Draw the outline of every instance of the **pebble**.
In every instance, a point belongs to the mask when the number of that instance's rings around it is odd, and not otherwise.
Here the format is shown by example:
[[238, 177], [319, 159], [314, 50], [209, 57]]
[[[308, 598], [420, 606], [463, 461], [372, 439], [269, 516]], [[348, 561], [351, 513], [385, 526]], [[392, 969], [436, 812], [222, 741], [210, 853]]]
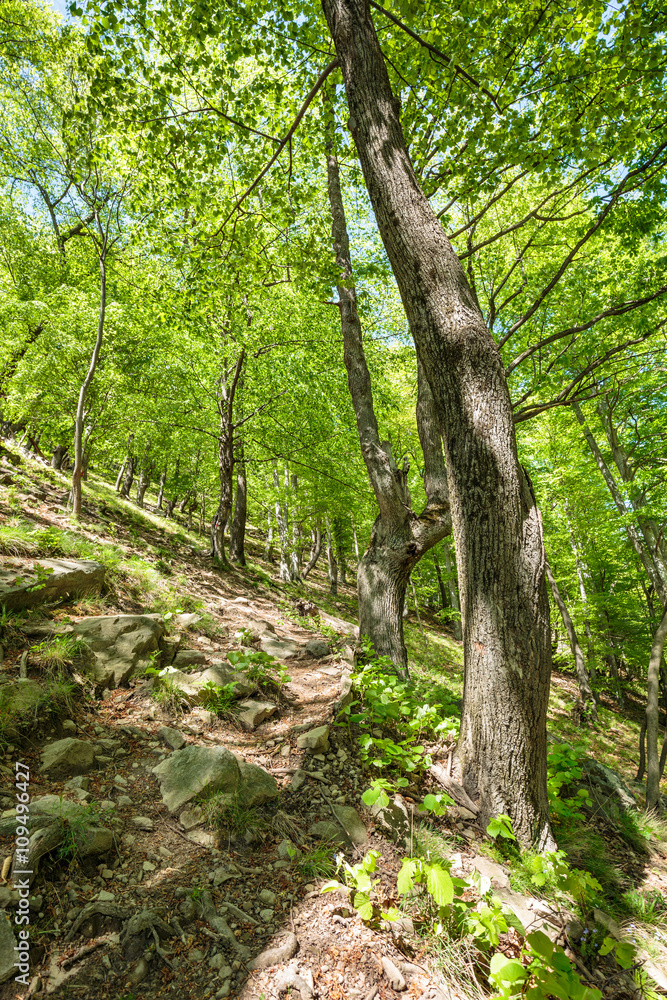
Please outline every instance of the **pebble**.
[[151, 872], [155, 870], [156, 866], [150, 862], [148, 861], [144, 861], [142, 866], [144, 871], [147, 872]]
[[276, 897], [275, 893], [268, 889], [262, 889], [259, 895], [261, 901], [271, 906], [275, 904]]

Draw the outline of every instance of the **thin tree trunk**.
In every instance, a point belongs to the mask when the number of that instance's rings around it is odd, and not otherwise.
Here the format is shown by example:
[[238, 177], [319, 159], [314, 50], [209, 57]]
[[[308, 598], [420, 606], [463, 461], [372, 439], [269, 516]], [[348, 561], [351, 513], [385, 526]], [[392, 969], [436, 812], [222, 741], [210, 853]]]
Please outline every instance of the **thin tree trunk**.
[[662, 657], [667, 636], [667, 607], [665, 607], [661, 621], [654, 635], [649, 664], [647, 684], [646, 733], [647, 748], [646, 752], [647, 764], [646, 804], [647, 811], [655, 809], [658, 813], [662, 813], [662, 804], [660, 792], [660, 765], [658, 747], [658, 722], [660, 687], [660, 672]]
[[345, 544], [343, 534], [341, 519], [336, 517], [333, 527], [336, 546], [336, 554], [338, 566], [338, 577], [341, 584], [344, 585], [347, 583], [346, 576], [347, 569], [345, 555]]
[[[298, 496], [298, 477], [293, 473], [290, 478], [291, 486], [292, 508], [292, 536], [290, 556], [290, 581], [297, 582], [301, 580], [301, 567], [302, 563], [301, 540], [301, 526], [299, 522], [298, 505], [297, 494]], [[287, 486], [287, 475], [286, 477], [286, 488]]]
[[646, 732], [647, 724], [646, 713], [642, 720], [639, 737], [639, 760], [636, 780], [640, 782], [643, 778], [646, 770]]
[[461, 265], [417, 179], [409, 159], [399, 117], [399, 103], [394, 96], [366, 0], [323, 0], [323, 7], [341, 65], [349, 108], [349, 128], [357, 148], [374, 213], [397, 283], [444, 438], [449, 490], [463, 608], [465, 673], [459, 756], [466, 791], [479, 799], [482, 825], [499, 812], [511, 815], [518, 841], [543, 849], [555, 847], [550, 829], [546, 777], [546, 720], [551, 664], [549, 605], [545, 579], [541, 521], [532, 490], [518, 462], [512, 408], [501, 355], [488, 330]]
[[106, 307], [106, 234], [100, 249], [99, 261], [100, 273], [100, 301], [98, 317], [98, 326], [96, 340], [86, 376], [80, 390], [77, 405], [74, 429], [74, 466], [72, 476], [72, 510], [74, 518], [79, 518], [81, 513], [82, 493], [81, 479], [83, 472], [83, 441], [85, 406], [88, 390], [93, 379], [101, 350], [104, 330]]
[[228, 521], [232, 512], [233, 494], [233, 479], [235, 459], [234, 452], [234, 406], [236, 391], [246, 357], [245, 348], [241, 348], [234, 365], [225, 371], [226, 358], [223, 357], [218, 404], [220, 419], [220, 429], [218, 443], [218, 465], [220, 489], [219, 503], [212, 527], [212, 553], [224, 567], [228, 565], [224, 544], [224, 536]]
[[246, 563], [244, 546], [247, 514], [247, 488], [246, 467], [244, 459], [244, 451], [243, 442], [240, 441], [237, 449], [236, 470], [236, 492], [234, 512], [230, 530], [230, 557], [231, 561], [245, 567]]
[[153, 462], [149, 462], [148, 457], [150, 449], [150, 443], [148, 440], [144, 450], [144, 454], [137, 488], [136, 503], [139, 508], [143, 508], [145, 494], [150, 484], [152, 472], [154, 467]]
[[560, 612], [569, 640], [574, 659], [580, 694], [585, 713], [592, 721], [596, 722], [598, 717], [597, 706], [591, 686], [582, 651], [575, 628], [557, 584], [550, 565], [547, 560], [545, 567], [546, 576], [555, 602]]
[[327, 555], [328, 567], [328, 576], [330, 588], [330, 592], [333, 596], [337, 596], [338, 590], [338, 565], [335, 557], [331, 526], [327, 518], [326, 525]]
[[316, 565], [321, 554], [322, 542], [322, 532], [319, 527], [311, 532], [312, 544], [309, 560], [302, 572], [301, 577], [305, 580]]
[[166, 482], [167, 470], [166, 464], [165, 467], [161, 475], [159, 485], [159, 490], [157, 500], [157, 509], [159, 512], [162, 508], [164, 496], [164, 491]]
[[125, 469], [123, 482], [120, 491], [120, 495], [124, 497], [129, 498], [130, 491], [133, 483], [136, 460], [134, 456], [129, 452], [125, 464]]
[[434, 548], [433, 555], [434, 564], [440, 596], [441, 610], [450, 607], [450, 604], [442, 576], [440, 565], [437, 556], [437, 552]]
[[451, 606], [457, 614], [453, 621], [454, 636], [459, 642], [462, 638], [462, 628], [461, 611], [458, 586], [453, 567], [447, 542], [445, 540], [443, 547], [447, 575]]
[[266, 562], [273, 563], [273, 526], [270, 507], [267, 510], [267, 535], [264, 550], [264, 558]]
[[[275, 502], [275, 517], [280, 545], [279, 558], [279, 579], [284, 582], [290, 582], [289, 549], [288, 537], [289, 521], [289, 510], [286, 499], [289, 486], [289, 474], [288, 467], [286, 464], [284, 473], [285, 481], [285, 499], [282, 503], [279, 495]], [[277, 468], [274, 468], [274, 486], [277, 492], [279, 489], [279, 478]]]
[[357, 536], [356, 527], [352, 518], [351, 520], [353, 537], [356, 562], [358, 568], [360, 560], [360, 553], [358, 540]]

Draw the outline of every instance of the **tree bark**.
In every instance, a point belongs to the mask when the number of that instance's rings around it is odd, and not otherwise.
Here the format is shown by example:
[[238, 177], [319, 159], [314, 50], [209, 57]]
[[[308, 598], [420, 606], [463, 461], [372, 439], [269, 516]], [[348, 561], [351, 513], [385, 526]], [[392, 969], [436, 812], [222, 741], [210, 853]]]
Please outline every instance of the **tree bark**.
[[347, 567], [345, 553], [345, 543], [342, 525], [340, 518], [335, 518], [333, 525], [333, 530], [336, 547], [336, 556], [338, 567], [338, 577], [341, 584], [346, 586]]
[[550, 565], [547, 560], [545, 570], [554, 601], [560, 612], [568, 637], [574, 659], [580, 694], [586, 715], [593, 721], [597, 721], [598, 716], [596, 701], [590, 683], [590, 679], [587, 671], [583, 653], [575, 628], [554, 576]]
[[[74, 464], [72, 476], [72, 511], [75, 518], [79, 518], [81, 513], [82, 493], [81, 481], [83, 473], [83, 442], [85, 407], [86, 400], [89, 388], [94, 376], [100, 354], [103, 338], [106, 308], [106, 234], [103, 234], [99, 255], [100, 281], [100, 300], [98, 316], [98, 324], [96, 340], [85, 379], [81, 386], [78, 399], [74, 427]], [[96, 215], [98, 226], [101, 232], [99, 221]]]
[[136, 462], [136, 458], [132, 453], [128, 453], [125, 465], [125, 469], [123, 481], [120, 491], [120, 495], [124, 497], [129, 498], [130, 491], [133, 483]]
[[233, 416], [236, 391], [246, 357], [245, 348], [242, 348], [229, 372], [225, 370], [226, 358], [223, 358], [218, 401], [218, 407], [220, 418], [220, 428], [218, 442], [218, 465], [220, 489], [219, 503], [212, 527], [212, 554], [224, 566], [228, 565], [224, 544], [224, 534], [232, 509], [233, 496], [234, 448], [234, 425]]
[[448, 583], [451, 605], [457, 615], [453, 620], [453, 625], [454, 637], [461, 642], [463, 633], [462, 628], [461, 611], [458, 586], [451, 560], [448, 543], [446, 541], [442, 543], [445, 559], [445, 564], [448, 577]]
[[553, 848], [546, 785], [546, 717], [551, 665], [549, 606], [545, 579], [541, 521], [531, 489], [518, 462], [512, 408], [501, 355], [487, 328], [463, 270], [431, 206], [421, 190], [407, 152], [399, 116], [399, 103], [394, 96], [366, 0], [321, 0], [342, 69], [350, 114], [349, 127], [356, 145], [374, 213], [397, 283], [444, 437], [447, 472], [463, 608], [465, 673], [459, 756], [465, 789], [479, 799], [482, 825], [499, 812], [510, 814], [520, 843]]
[[437, 556], [436, 550], [434, 548], [433, 557], [440, 598], [440, 605], [442, 610], [451, 607], [448, 594], [443, 581], [440, 565]]
[[326, 525], [327, 555], [328, 569], [328, 576], [330, 592], [333, 596], [337, 596], [338, 590], [338, 566], [334, 551], [334, 543], [330, 524], [327, 518]]
[[136, 503], [139, 508], [143, 508], [145, 494], [150, 484], [154, 464], [149, 460], [150, 442], [146, 442], [139, 480], [137, 486]]
[[167, 472], [167, 467], [165, 466], [160, 478], [156, 509], [159, 511], [161, 511], [163, 503]]
[[[289, 488], [289, 468], [285, 464], [284, 481], [285, 497], [283, 501], [278, 494], [275, 503], [275, 516], [280, 546], [279, 563], [279, 579], [284, 582], [290, 582], [289, 547], [288, 537], [289, 519], [289, 510], [287, 502], [287, 496]], [[279, 489], [279, 478], [277, 468], [274, 468], [274, 486], [277, 492]]]
[[322, 530], [318, 527], [311, 532], [312, 544], [311, 551], [308, 562], [303, 570], [301, 576], [304, 581], [317, 564], [321, 552], [322, 544]]
[[241, 566], [246, 566], [245, 552], [244, 548], [247, 512], [247, 488], [246, 467], [244, 459], [244, 443], [240, 441], [237, 448], [236, 471], [236, 492], [234, 514], [230, 529], [230, 557], [231, 561]]
[[53, 450], [52, 455], [51, 466], [53, 469], [60, 470], [68, 450], [67, 446], [63, 445], [57, 445]]
[[408, 464], [397, 467], [389, 442], [381, 442], [374, 408], [371, 381], [364, 350], [362, 329], [358, 312], [338, 163], [333, 151], [333, 121], [327, 129], [327, 170], [334, 250], [340, 278], [337, 288], [344, 346], [344, 359], [362, 453], [379, 508], [379, 515], [373, 527], [368, 548], [357, 564], [357, 585], [360, 636], [370, 639], [377, 655], [389, 657], [403, 676], [407, 676], [407, 655], [403, 634], [403, 611], [407, 582], [413, 567], [426, 552], [452, 530], [440, 430], [435, 415], [432, 397], [421, 367], [418, 371], [417, 422], [424, 455], [427, 504], [420, 517], [412, 510], [407, 485]]
[[647, 782], [646, 787], [646, 809], [662, 813], [662, 802], [660, 792], [660, 765], [658, 745], [658, 721], [660, 689], [660, 672], [661, 662], [667, 636], [667, 607], [665, 607], [661, 621], [654, 635], [650, 657], [647, 684], [646, 735]]
[[264, 550], [264, 558], [266, 562], [273, 563], [273, 526], [270, 507], [267, 510], [267, 535]]

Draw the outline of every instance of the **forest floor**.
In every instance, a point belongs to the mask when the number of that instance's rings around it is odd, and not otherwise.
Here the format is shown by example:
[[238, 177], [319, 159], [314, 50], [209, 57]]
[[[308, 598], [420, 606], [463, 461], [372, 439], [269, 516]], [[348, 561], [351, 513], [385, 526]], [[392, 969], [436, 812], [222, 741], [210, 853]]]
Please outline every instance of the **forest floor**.
[[[355, 806], [369, 833], [368, 848], [380, 852], [378, 895], [392, 901], [402, 852], [382, 835], [360, 798], [368, 783], [352, 731], [331, 725], [329, 753], [317, 755], [297, 747], [297, 734], [331, 722], [347, 668], [343, 651], [355, 627], [355, 590], [344, 584], [332, 599], [324, 574], [314, 570], [306, 588], [279, 583], [274, 565], [264, 561], [260, 534], [249, 528], [246, 567], [223, 572], [210, 565], [207, 538], [155, 513], [150, 493], [143, 510], [117, 496], [112, 486], [94, 475], [84, 487], [84, 517], [75, 525], [66, 513], [67, 476], [25, 459], [0, 486], [0, 553], [5, 567], [29, 566], [32, 559], [51, 556], [95, 559], [108, 567], [104, 593], [36, 608], [14, 623], [5, 616], [3, 672], [18, 676], [22, 656], [31, 646], [26, 625], [75, 621], [97, 615], [161, 613], [168, 616], [170, 636], [208, 660], [239, 647], [258, 618], [301, 649], [315, 635], [329, 642], [331, 654], [317, 660], [301, 652], [284, 664], [290, 678], [276, 693], [280, 711], [248, 733], [231, 713], [219, 718], [199, 707], [185, 711], [177, 698], [157, 698], [141, 678], [100, 698], [85, 685], [63, 700], [54, 695], [48, 710], [0, 744], [1, 806], [13, 806], [14, 760], [30, 765], [32, 797], [69, 794], [62, 783], [41, 776], [39, 758], [44, 745], [67, 734], [62, 722], [72, 720], [80, 740], [113, 739], [122, 752], [89, 776], [90, 803], [114, 815], [115, 852], [100, 865], [60, 851], [43, 858], [33, 891], [38, 900], [31, 921], [31, 990], [6, 982], [0, 989], [1, 1000], [45, 994], [114, 1000], [178, 996], [184, 1000], [229, 996], [250, 1000], [272, 1000], [290, 989], [272, 967], [247, 973], [241, 961], [221, 958], [219, 938], [198, 913], [184, 915], [184, 902], [210, 892], [215, 905], [223, 901], [238, 909], [233, 934], [256, 955], [296, 934], [298, 951], [287, 967], [306, 983], [301, 995], [340, 1000], [391, 1000], [400, 996], [433, 1000], [477, 1000], [485, 995], [466, 950], [403, 925], [369, 927], [346, 907], [347, 894], [321, 895], [320, 886], [333, 875], [339, 846], [305, 836], [314, 821], [332, 820], [332, 800]], [[638, 941], [654, 968], [667, 967], [667, 829], [637, 812], [614, 817], [593, 809], [583, 821], [564, 818], [555, 833], [572, 863], [590, 871], [602, 883], [604, 909]], [[274, 775], [280, 789], [278, 806], [212, 819], [207, 831], [184, 831], [166, 810], [152, 769], [166, 754], [157, 732], [166, 725], [180, 731], [187, 745], [224, 746]], [[598, 726], [581, 728], [572, 710], [578, 693], [572, 674], [553, 674], [549, 731], [614, 769], [633, 791], [641, 704], [631, 696], [622, 712], [609, 693], [603, 692]], [[82, 907], [101, 896], [128, 914], [150, 907], [166, 920], [181, 919], [186, 931], [168, 946], [169, 963], [154, 960], [141, 973], [123, 959], [111, 917], [87, 939], [66, 939]], [[404, 625], [415, 689], [455, 708], [461, 696], [462, 650], [434, 615], [411, 613]], [[454, 863], [460, 872], [469, 872], [476, 857], [486, 856], [506, 865], [514, 889], [536, 894], [518, 857], [499, 850], [474, 821], [446, 816], [414, 825], [414, 850]], [[277, 847], [286, 837], [303, 846], [298, 861], [284, 861]], [[391, 959], [405, 980], [400, 991], [392, 987], [382, 959]], [[295, 792], [290, 785], [297, 769], [318, 773]], [[320, 615], [309, 620], [299, 612], [298, 600], [306, 596]], [[38, 656], [29, 658], [28, 675], [45, 680]], [[0, 863], [12, 848], [11, 839], [0, 837]], [[196, 616], [185, 628], [175, 624], [182, 612]], [[364, 854], [354, 847], [345, 853], [352, 863]], [[610, 986], [604, 996], [624, 996]]]

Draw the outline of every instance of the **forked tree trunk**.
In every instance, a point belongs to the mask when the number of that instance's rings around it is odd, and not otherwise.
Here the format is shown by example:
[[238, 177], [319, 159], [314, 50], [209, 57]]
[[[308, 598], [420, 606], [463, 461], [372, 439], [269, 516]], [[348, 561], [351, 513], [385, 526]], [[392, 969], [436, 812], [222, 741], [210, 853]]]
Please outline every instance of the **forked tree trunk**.
[[369, 372], [364, 352], [362, 330], [357, 308], [344, 206], [341, 190], [338, 162], [333, 150], [334, 130], [331, 118], [327, 130], [327, 163], [334, 249], [341, 280], [337, 287], [344, 347], [344, 359], [362, 453], [380, 512], [373, 527], [368, 548], [357, 564], [357, 584], [360, 636], [370, 639], [377, 655], [389, 657], [403, 676], [407, 676], [407, 655], [403, 635], [403, 598], [411, 570], [424, 553], [452, 530], [440, 430], [435, 417], [432, 397], [422, 370], [418, 365], [417, 424], [424, 457], [427, 506], [419, 517], [412, 509], [407, 484], [408, 461], [399, 469], [393, 457], [390, 444], [380, 440]]
[[264, 550], [264, 558], [266, 562], [273, 563], [273, 524], [270, 507], [267, 510], [267, 535]]
[[374, 213], [397, 283], [444, 438], [447, 472], [463, 608], [465, 673], [459, 757], [466, 790], [479, 801], [482, 826], [498, 813], [510, 814], [520, 843], [554, 848], [550, 829], [546, 780], [546, 719], [551, 663], [549, 608], [545, 577], [541, 521], [532, 491], [519, 466], [510, 396], [500, 353], [487, 328], [462, 267], [420, 186], [408, 156], [399, 116], [399, 101], [394, 97], [367, 0], [321, 0], [341, 65], [349, 108], [349, 128], [356, 145]]
[[307, 578], [316, 565], [321, 554], [322, 542], [322, 532], [319, 527], [311, 531], [312, 546], [308, 562], [303, 570], [301, 575], [303, 580]]
[[592, 721], [597, 721], [598, 716], [595, 698], [590, 685], [590, 680], [586, 666], [582, 649], [574, 626], [565, 603], [555, 580], [550, 564], [546, 562], [545, 570], [554, 601], [559, 609], [568, 637], [574, 659], [580, 694], [585, 713]]
[[240, 442], [237, 450], [236, 469], [236, 493], [234, 511], [230, 532], [230, 557], [231, 561], [241, 566], [246, 566], [245, 551], [244, 547], [247, 512], [247, 487], [246, 468], [244, 457], [243, 443]]
[[218, 399], [218, 407], [220, 418], [220, 428], [218, 442], [218, 465], [220, 489], [219, 501], [211, 532], [212, 554], [224, 567], [228, 565], [224, 544], [224, 533], [232, 511], [233, 496], [234, 450], [234, 403], [237, 388], [246, 357], [245, 349], [243, 347], [229, 370], [225, 370], [226, 359], [223, 359], [223, 367], [220, 380], [220, 393]]
[[660, 666], [667, 636], [667, 607], [665, 607], [661, 621], [654, 635], [649, 664], [647, 684], [646, 737], [647, 780], [646, 789], [646, 809], [662, 813], [662, 802], [660, 792], [660, 763], [658, 747], [658, 725], [660, 686]]

